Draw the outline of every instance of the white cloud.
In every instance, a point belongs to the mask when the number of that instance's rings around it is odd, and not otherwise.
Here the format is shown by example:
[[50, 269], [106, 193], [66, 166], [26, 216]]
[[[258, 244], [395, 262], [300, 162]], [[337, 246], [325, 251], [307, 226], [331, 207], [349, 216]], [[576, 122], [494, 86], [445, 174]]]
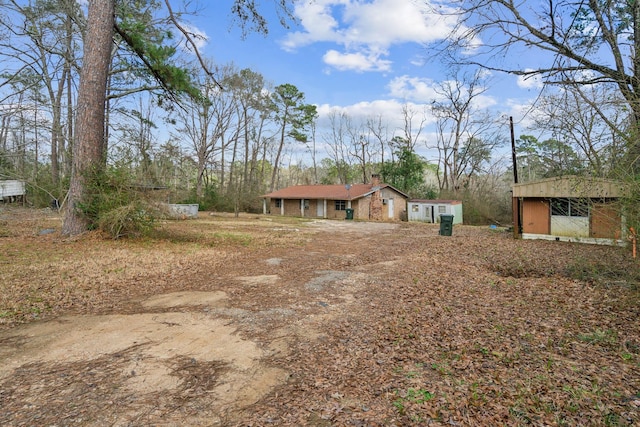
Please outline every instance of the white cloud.
[[[527, 76], [518, 76], [517, 83], [518, 87], [525, 89], [540, 89], [544, 86], [541, 77], [538, 75], [529, 75]], [[526, 72], [530, 72], [534, 70], [529, 68], [524, 70]]]
[[[390, 66], [390, 61], [381, 59], [389, 54], [388, 50], [391, 46], [407, 43], [426, 43], [441, 39], [449, 34], [455, 23], [455, 18], [450, 15], [434, 13], [428, 2], [418, 2], [414, 0], [316, 0], [298, 3], [295, 9], [295, 14], [300, 20], [303, 30], [290, 33], [281, 42], [283, 49], [292, 51], [304, 46], [316, 43], [332, 43], [342, 47], [342, 54], [333, 48], [324, 55], [326, 63], [341, 70], [376, 71], [387, 71]], [[369, 66], [344, 66], [344, 62], [349, 62], [359, 57], [361, 63], [365, 58]]]
[[[198, 50], [201, 51], [209, 41], [209, 37], [205, 31], [190, 24], [182, 22], [180, 24], [190, 36], [191, 40]], [[189, 43], [187, 41], [186, 37], [179, 30], [177, 32], [179, 36], [180, 44], [184, 50], [188, 52], [193, 53], [193, 46]]]
[[435, 100], [443, 98], [436, 92], [435, 88], [437, 85], [433, 80], [426, 78], [412, 77], [404, 75], [393, 79], [388, 83], [389, 94], [395, 98], [410, 101], [426, 103], [430, 103]]
[[[351, 118], [355, 123], [365, 123], [367, 119], [373, 119], [381, 117], [383, 121], [388, 127], [390, 135], [404, 128], [404, 123], [403, 108], [405, 107], [411, 111], [418, 112], [428, 110], [428, 105], [415, 103], [407, 103], [394, 99], [385, 100], [365, 101], [350, 105], [340, 106], [325, 104], [319, 105], [317, 109], [319, 116], [318, 128], [328, 127], [328, 116], [332, 113], [345, 114]], [[425, 125], [433, 123], [434, 119], [430, 114], [427, 114]]]
[[473, 103], [474, 107], [481, 109], [489, 109], [494, 106], [498, 105], [498, 102], [495, 97], [483, 94], [478, 96], [474, 98], [474, 102]]
[[332, 50], [327, 51], [323, 57], [323, 61], [328, 65], [341, 71], [350, 70], [359, 72], [370, 71], [390, 71], [391, 61], [381, 59], [382, 53], [370, 53], [368, 54], [364, 52], [342, 53], [332, 49]]
[[[428, 78], [413, 77], [404, 75], [393, 79], [388, 83], [389, 94], [395, 98], [418, 103], [430, 104], [435, 101], [446, 101], [445, 97], [437, 90], [440, 86], [448, 82], [440, 82], [440, 83]], [[496, 99], [492, 96], [482, 94], [474, 97], [473, 104], [474, 108], [484, 109], [497, 105]], [[454, 87], [457, 85], [452, 83]]]
[[534, 124], [537, 113], [536, 109], [531, 106], [536, 101], [532, 99], [526, 101], [511, 99], [507, 99], [504, 104], [508, 109], [508, 115], [513, 118], [515, 124], [521, 129], [526, 129], [531, 128]]
[[350, 105], [344, 106], [334, 106], [327, 104], [318, 105], [318, 112], [320, 117], [327, 117], [331, 112], [343, 113], [354, 119], [360, 120], [372, 117], [382, 116], [386, 118], [401, 114], [402, 108], [402, 104], [396, 100], [377, 100], [373, 101], [365, 101]]

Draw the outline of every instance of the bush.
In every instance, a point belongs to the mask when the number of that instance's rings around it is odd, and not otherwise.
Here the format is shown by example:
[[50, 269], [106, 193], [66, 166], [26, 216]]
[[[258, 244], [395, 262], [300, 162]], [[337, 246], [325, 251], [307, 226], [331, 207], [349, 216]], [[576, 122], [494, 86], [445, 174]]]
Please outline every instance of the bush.
[[156, 221], [161, 215], [160, 209], [150, 201], [146, 199], [144, 193], [138, 190], [132, 185], [130, 173], [123, 169], [112, 168], [98, 172], [94, 172], [87, 180], [88, 192], [92, 196], [79, 206], [91, 221], [92, 229], [99, 229], [107, 233], [115, 239], [126, 236], [132, 237], [147, 234], [155, 228]]
[[117, 207], [104, 212], [99, 216], [97, 225], [100, 230], [106, 232], [115, 239], [122, 237], [137, 237], [143, 235], [147, 235], [155, 229], [156, 219], [159, 215], [159, 211], [151, 205], [141, 200], [135, 200], [126, 205]]

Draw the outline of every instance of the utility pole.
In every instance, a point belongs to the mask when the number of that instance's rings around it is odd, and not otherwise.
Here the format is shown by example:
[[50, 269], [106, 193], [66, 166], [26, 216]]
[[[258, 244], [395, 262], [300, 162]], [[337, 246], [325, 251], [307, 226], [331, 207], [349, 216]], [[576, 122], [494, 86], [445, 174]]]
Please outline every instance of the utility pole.
[[[520, 198], [512, 198], [512, 205], [513, 213], [514, 229], [513, 227], [514, 238], [520, 238], [522, 233], [521, 216], [521, 209]], [[518, 184], [517, 160], [516, 151], [513, 119], [510, 115], [510, 131], [512, 151], [513, 170], [514, 180], [514, 184]]]

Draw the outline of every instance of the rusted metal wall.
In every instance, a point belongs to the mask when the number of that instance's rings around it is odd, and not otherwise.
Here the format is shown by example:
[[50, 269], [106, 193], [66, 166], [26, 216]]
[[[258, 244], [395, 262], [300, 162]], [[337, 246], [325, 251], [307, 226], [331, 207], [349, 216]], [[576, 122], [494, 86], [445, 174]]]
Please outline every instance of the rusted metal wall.
[[523, 233], [538, 234], [550, 234], [550, 208], [548, 200], [536, 198], [537, 199], [526, 199], [522, 201], [522, 229]]
[[599, 238], [603, 238], [620, 239], [622, 232], [622, 224], [620, 212], [617, 206], [611, 203], [605, 204], [593, 204], [591, 211], [590, 237]]

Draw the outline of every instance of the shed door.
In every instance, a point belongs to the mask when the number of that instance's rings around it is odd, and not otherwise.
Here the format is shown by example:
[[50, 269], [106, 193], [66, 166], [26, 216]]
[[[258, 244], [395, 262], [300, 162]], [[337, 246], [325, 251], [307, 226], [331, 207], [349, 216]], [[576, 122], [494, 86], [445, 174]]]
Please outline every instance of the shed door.
[[425, 221], [431, 223], [435, 223], [434, 212], [434, 206], [432, 205], [427, 205], [425, 206], [424, 207], [424, 215]]
[[388, 218], [390, 219], [394, 219], [394, 199], [388, 199]]
[[523, 233], [540, 234], [550, 234], [550, 214], [549, 201], [542, 199], [524, 199], [522, 207], [522, 225]]

